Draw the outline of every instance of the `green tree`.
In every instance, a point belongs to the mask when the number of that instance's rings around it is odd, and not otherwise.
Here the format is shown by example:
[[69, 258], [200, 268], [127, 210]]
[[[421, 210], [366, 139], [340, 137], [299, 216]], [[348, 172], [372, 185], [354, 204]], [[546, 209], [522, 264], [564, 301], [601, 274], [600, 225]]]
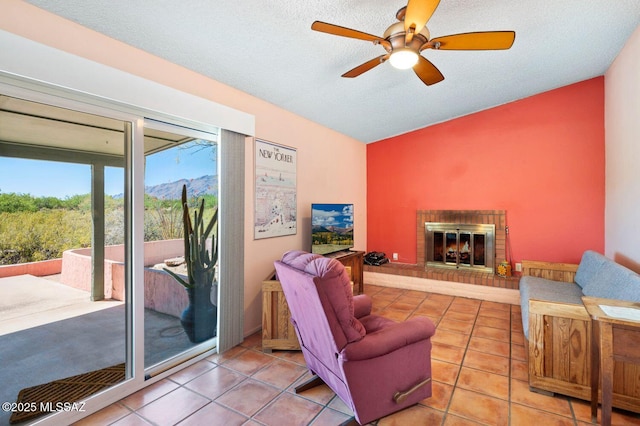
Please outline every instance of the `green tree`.
[[36, 205], [35, 201], [33, 197], [27, 194], [3, 193], [5, 194], [0, 194], [0, 212], [8, 212], [10, 213], [22, 211], [29, 211], [34, 212], [38, 209]]

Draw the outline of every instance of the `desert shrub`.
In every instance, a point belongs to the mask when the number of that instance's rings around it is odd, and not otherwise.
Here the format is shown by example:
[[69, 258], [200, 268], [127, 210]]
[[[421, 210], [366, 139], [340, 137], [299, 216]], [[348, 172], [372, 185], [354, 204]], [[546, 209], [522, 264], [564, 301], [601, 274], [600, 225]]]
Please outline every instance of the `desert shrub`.
[[0, 264], [9, 264], [22, 263], [60, 258], [63, 251], [72, 248], [89, 247], [91, 242], [91, 215], [85, 212], [59, 209], [32, 212], [0, 213]]
[[[27, 194], [0, 194], [0, 264], [14, 264], [53, 259], [62, 257], [63, 251], [74, 248], [83, 248], [91, 246], [92, 231], [91, 194], [77, 195], [63, 199], [52, 197], [34, 197]], [[148, 241], [182, 238], [183, 229], [181, 203], [176, 200], [162, 200], [145, 195], [144, 239]], [[123, 244], [125, 235], [124, 199], [105, 196], [105, 245]], [[208, 194], [205, 198], [206, 213], [204, 218], [208, 220], [213, 213], [212, 207], [217, 205], [217, 197]], [[201, 198], [189, 200], [190, 207], [198, 206]]]
[[[175, 239], [182, 238], [184, 228], [182, 214], [182, 208], [179, 200], [165, 200], [145, 195], [145, 241], [154, 241], [168, 239]], [[188, 199], [188, 204], [191, 209], [199, 208], [202, 198], [205, 202], [205, 221], [208, 221], [212, 217], [214, 209], [217, 205], [217, 196], [213, 195], [205, 195], [201, 197]]]
[[46, 209], [62, 209], [75, 210], [82, 209], [90, 211], [90, 203], [91, 201], [90, 194], [76, 195], [62, 199], [47, 196], [43, 197], [35, 197], [29, 194], [4, 193], [0, 193], [0, 212], [14, 213], [19, 212], [35, 212]]
[[115, 209], [107, 210], [105, 213], [105, 245], [113, 245], [124, 244], [125, 232], [124, 208], [117, 208]]
[[145, 210], [145, 241], [155, 241], [167, 239], [173, 239], [182, 238], [183, 232], [182, 212], [177, 201], [174, 205], [166, 207], [160, 205], [156, 207]]
[[34, 212], [38, 210], [34, 197], [26, 194], [5, 193], [7, 194], [0, 194], [0, 212], [5, 212], [12, 213], [24, 211]]

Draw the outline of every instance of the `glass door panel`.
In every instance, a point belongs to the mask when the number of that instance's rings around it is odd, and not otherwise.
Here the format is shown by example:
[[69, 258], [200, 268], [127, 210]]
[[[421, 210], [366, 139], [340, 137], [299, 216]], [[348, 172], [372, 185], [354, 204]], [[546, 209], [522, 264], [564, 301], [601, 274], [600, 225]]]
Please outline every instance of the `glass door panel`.
[[459, 263], [463, 265], [471, 265], [471, 233], [459, 232]]
[[[123, 174], [126, 152], [126, 122], [110, 118], [0, 95], [0, 236], [0, 264], [3, 268], [0, 280], [0, 357], [3, 367], [0, 371], [0, 400], [8, 402], [23, 402], [23, 407], [38, 407], [42, 412], [0, 412], [0, 424], [8, 424], [11, 415], [19, 422], [35, 418], [55, 409], [52, 402], [36, 395], [36, 390], [47, 389], [55, 382], [72, 377], [74, 382], [82, 382], [90, 374], [108, 372], [109, 378], [101, 388], [74, 395], [75, 402], [125, 380], [127, 352], [126, 321], [128, 284], [124, 273], [127, 260], [123, 257], [126, 241], [123, 220], [125, 188]], [[22, 390], [25, 400], [17, 400]]]
[[[183, 128], [161, 124], [145, 125], [145, 210], [144, 214], [145, 236], [145, 368], [161, 368], [163, 364], [177, 357], [189, 356], [214, 346], [217, 329], [217, 297], [216, 261], [214, 250], [217, 234], [214, 218], [218, 203], [217, 143], [214, 135], [202, 135]], [[184, 235], [185, 231], [182, 197], [183, 188], [185, 192], [191, 226], [201, 234], [207, 230], [209, 224], [214, 221], [209, 236], [196, 243], [190, 254], [192, 262], [208, 270], [198, 272], [197, 267], [189, 274], [190, 266], [185, 251]], [[196, 222], [195, 211], [199, 211], [203, 204], [202, 226]], [[202, 263], [198, 261], [201, 255], [210, 257]]]
[[473, 252], [474, 256], [474, 266], [485, 266], [485, 234], [474, 234], [474, 248]]
[[433, 232], [433, 261], [440, 261], [440, 262], [444, 261], [444, 241], [442, 232]]
[[458, 258], [458, 236], [457, 232], [445, 232], [445, 255], [446, 263], [450, 263], [457, 264]]

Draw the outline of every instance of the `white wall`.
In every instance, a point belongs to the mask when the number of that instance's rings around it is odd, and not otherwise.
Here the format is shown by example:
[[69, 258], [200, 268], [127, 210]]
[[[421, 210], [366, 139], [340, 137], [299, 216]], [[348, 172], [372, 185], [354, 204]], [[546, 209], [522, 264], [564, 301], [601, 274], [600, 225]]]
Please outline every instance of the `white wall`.
[[[0, 29], [143, 78], [217, 103], [255, 116], [255, 137], [296, 148], [298, 164], [297, 196], [298, 200], [298, 234], [291, 236], [259, 240], [253, 240], [254, 187], [253, 182], [253, 140], [247, 140], [245, 187], [246, 185], [245, 259], [245, 334], [259, 329], [261, 325], [261, 283], [273, 270], [273, 262], [289, 249], [310, 249], [310, 206], [312, 202], [354, 202], [355, 249], [366, 249], [366, 145], [362, 143], [211, 79], [97, 33], [19, 0], [2, 0], [2, 12], [0, 16]], [[91, 76], [80, 76], [86, 82]], [[95, 81], [97, 91], [102, 83]], [[21, 54], [29, 55], [28, 51]]]
[[605, 255], [640, 273], [640, 27], [638, 27], [605, 75], [605, 133], [606, 157], [605, 250]]

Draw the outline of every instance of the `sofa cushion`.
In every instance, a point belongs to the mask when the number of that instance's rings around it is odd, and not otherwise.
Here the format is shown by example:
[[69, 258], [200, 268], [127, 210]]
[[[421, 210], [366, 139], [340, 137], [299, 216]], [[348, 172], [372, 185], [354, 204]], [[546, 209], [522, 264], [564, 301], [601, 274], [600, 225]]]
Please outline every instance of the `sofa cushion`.
[[607, 258], [603, 258], [606, 260], [599, 270], [583, 289], [584, 295], [595, 297], [624, 300], [635, 302], [640, 302], [640, 276], [634, 272]]
[[582, 289], [594, 280], [604, 264], [611, 261], [603, 255], [591, 250], [587, 250], [583, 254], [581, 261], [579, 265], [574, 280]]
[[583, 296], [582, 288], [574, 283], [568, 283], [555, 281], [537, 277], [527, 276], [523, 276], [520, 280], [519, 284], [521, 303], [522, 320], [525, 338], [528, 338], [529, 306], [529, 300], [533, 299], [536, 300], [549, 301], [582, 305], [581, 297]]

